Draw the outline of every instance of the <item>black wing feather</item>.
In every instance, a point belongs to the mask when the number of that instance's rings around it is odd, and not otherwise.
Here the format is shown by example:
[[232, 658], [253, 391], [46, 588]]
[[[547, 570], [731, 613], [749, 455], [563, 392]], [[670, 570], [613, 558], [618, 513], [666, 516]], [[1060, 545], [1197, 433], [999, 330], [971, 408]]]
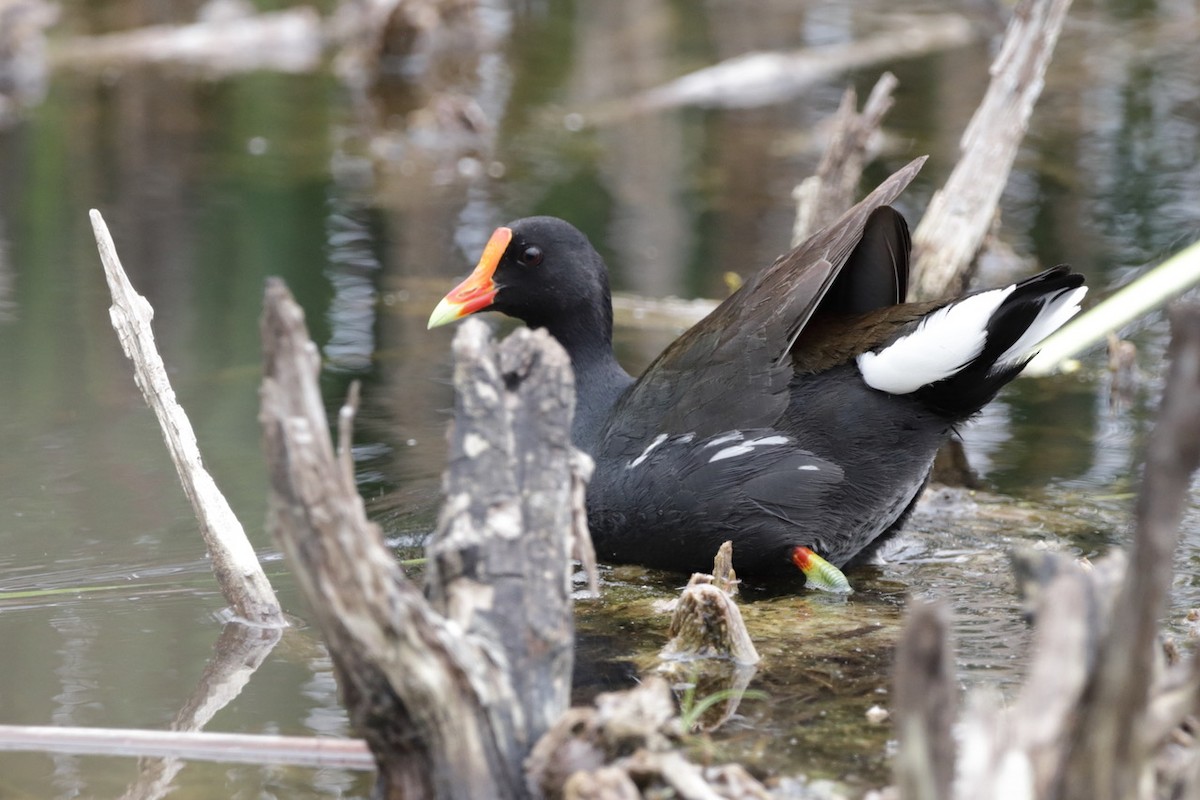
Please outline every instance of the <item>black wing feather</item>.
[[[894, 201], [913, 179], [926, 159], [920, 158], [903, 167], [839, 219], [781, 257], [676, 340], [639, 378], [614, 410], [601, 437], [605, 453], [618, 456], [637, 450], [659, 433], [674, 434], [694, 433], [701, 438], [729, 429], [768, 428], [780, 419], [789, 402], [788, 386], [793, 374], [788, 351], [858, 244], [870, 215], [882, 206]], [[884, 245], [896, 247], [897, 233], [881, 233]], [[896, 270], [901, 259], [890, 259]]]

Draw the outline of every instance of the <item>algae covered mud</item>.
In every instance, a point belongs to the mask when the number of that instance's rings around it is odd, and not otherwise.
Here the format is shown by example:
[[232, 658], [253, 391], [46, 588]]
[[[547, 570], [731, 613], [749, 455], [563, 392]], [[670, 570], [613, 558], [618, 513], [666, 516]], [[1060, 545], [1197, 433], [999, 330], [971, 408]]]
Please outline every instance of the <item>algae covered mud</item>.
[[[1023, 549], [1050, 549], [1079, 555], [1096, 552], [1097, 541], [1113, 533], [1121, 523], [1086, 508], [1053, 510], [1029, 508], [1008, 498], [943, 489], [926, 498], [906, 530], [883, 555], [888, 562], [847, 571], [855, 591], [851, 595], [771, 593], [745, 585], [738, 604], [762, 660], [754, 669], [734, 675], [732, 686], [749, 694], [719, 729], [706, 733], [698, 745], [716, 762], [736, 760], [763, 774], [780, 776], [797, 773], [842, 784], [851, 794], [890, 782], [890, 743], [895, 735], [885, 711], [892, 705], [892, 660], [909, 598], [941, 598], [952, 612], [958, 674], [965, 688], [994, 687], [1003, 694], [1014, 692], [1024, 675], [1031, 635], [1013, 575], [1010, 553]], [[578, 601], [579, 651], [576, 673], [576, 700], [631, 684], [637, 676], [662, 671], [658, 653], [665, 642], [669, 602], [676, 597], [683, 578], [630, 567], [604, 569], [602, 598]], [[681, 699], [691, 691], [685, 668], [669, 670]], [[697, 698], [732, 687], [708, 684], [696, 690]], [[1058, 540], [1048, 545], [1047, 530]]]

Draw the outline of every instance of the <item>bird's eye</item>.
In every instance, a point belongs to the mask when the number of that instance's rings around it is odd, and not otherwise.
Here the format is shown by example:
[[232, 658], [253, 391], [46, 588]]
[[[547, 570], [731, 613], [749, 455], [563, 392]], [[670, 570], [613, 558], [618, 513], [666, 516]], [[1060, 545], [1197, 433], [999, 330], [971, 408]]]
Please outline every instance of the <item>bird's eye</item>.
[[521, 253], [519, 257], [520, 263], [526, 266], [537, 266], [543, 261], [543, 252], [539, 247], [530, 245], [526, 247]]

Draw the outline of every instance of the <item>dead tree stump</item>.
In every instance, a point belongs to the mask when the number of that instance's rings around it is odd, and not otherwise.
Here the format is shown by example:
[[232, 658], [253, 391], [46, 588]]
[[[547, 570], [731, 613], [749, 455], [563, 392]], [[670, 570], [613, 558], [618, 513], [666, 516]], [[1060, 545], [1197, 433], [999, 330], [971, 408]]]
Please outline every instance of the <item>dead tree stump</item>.
[[[443, 486], [446, 497], [436, 532], [427, 546], [430, 564], [427, 592], [432, 607], [471, 635], [503, 645], [515, 691], [521, 705], [520, 719], [509, 721], [517, 763], [569, 705], [574, 643], [570, 562], [578, 543], [592, 551], [583, 508], [586, 477], [590, 475], [590, 458], [571, 447], [570, 430], [574, 404], [573, 375], [567, 355], [545, 330], [519, 329], [495, 347], [483, 323], [473, 320], [463, 326], [454, 340], [456, 402], [454, 421], [450, 433], [450, 461]], [[594, 564], [586, 564], [595, 589]]]
[[1158, 420], [1150, 439], [1128, 560], [1112, 553], [1087, 569], [1062, 556], [1024, 557], [1021, 572], [1037, 585], [1035, 641], [1028, 675], [1016, 699], [1003, 711], [990, 699], [976, 693], [957, 725], [957, 756], [950, 734], [955, 687], [948, 668], [947, 624], [925, 607], [914, 607], [897, 658], [895, 721], [901, 743], [896, 765], [901, 800], [951, 797], [963, 800], [1016, 796], [1036, 800], [1119, 800], [1136, 797], [1200, 797], [1200, 745], [1194, 720], [1200, 708], [1200, 657], [1183, 660], [1160, 640], [1159, 620], [1165, 611], [1179, 526], [1192, 478], [1200, 462], [1200, 305], [1173, 310], [1170, 370]]
[[316, 379], [320, 359], [305, 330], [303, 314], [280, 280], [268, 282], [263, 320], [264, 375], [260, 416], [271, 481], [269, 524], [297, 576], [331, 652], [343, 698], [354, 726], [367, 741], [379, 767], [376, 797], [517, 798], [529, 796], [523, 764], [535, 741], [567, 707], [572, 639], [570, 552], [577, 539], [586, 539], [579, 465], [568, 443], [573, 392], [568, 357], [548, 336], [520, 331], [498, 348], [490, 347], [481, 323], [465, 323], [456, 340], [459, 418], [452, 434], [451, 464], [446, 478], [448, 501], [430, 548], [430, 600], [406, 577], [365, 512], [356, 488], [348, 450], [354, 399], [340, 414], [340, 448], [335, 456]]

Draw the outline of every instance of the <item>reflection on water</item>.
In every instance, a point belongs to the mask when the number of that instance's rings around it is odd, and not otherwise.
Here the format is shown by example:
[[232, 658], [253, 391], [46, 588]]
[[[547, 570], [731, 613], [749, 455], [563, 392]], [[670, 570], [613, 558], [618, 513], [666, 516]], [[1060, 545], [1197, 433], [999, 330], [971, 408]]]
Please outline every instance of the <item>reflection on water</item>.
[[328, 313], [330, 336], [322, 351], [329, 369], [338, 371], [365, 372], [369, 370], [376, 347], [375, 336], [377, 299], [376, 278], [381, 265], [374, 251], [375, 237], [361, 214], [348, 207], [335, 207], [328, 214], [327, 233], [329, 266], [326, 271], [332, 290]]
[[[45, 102], [0, 135], [0, 505], [0, 637], [20, 645], [0, 649], [0, 723], [169, 726], [212, 656], [220, 608], [188, 507], [106, 319], [108, 300], [85, 215], [90, 206], [104, 211], [134, 285], [156, 306], [155, 331], [180, 399], [192, 416], [207, 463], [262, 553], [274, 554], [262, 528], [266, 490], [257, 433], [258, 313], [264, 276], [282, 274], [303, 306], [327, 361], [322, 383], [332, 409], [353, 377], [365, 381], [355, 455], [362, 491], [393, 540], [412, 547], [433, 526], [450, 399], [449, 330], [425, 331], [428, 309], [470, 266], [494, 225], [535, 212], [569, 217], [609, 260], [617, 289], [653, 295], [722, 296], [726, 270], [749, 275], [787, 245], [792, 219], [790, 190], [817, 162], [820, 121], [834, 111], [845, 81], [868, 89], [877, 69], [818, 84], [793, 103], [730, 111], [684, 109], [586, 122], [613, 102], [702, 66], [752, 51], [854, 41], [896, 24], [880, 14], [928, 4], [719, 2], [697, 7], [657, 2], [551, 3], [490, 3], [470, 51], [443, 41], [435, 77], [362, 95], [344, 91], [329, 73], [200, 81], [166, 70], [54, 74]], [[1028, 638], [1007, 571], [1008, 548], [1039, 543], [1087, 555], [1125, 541], [1130, 494], [1162, 371], [1166, 326], [1157, 315], [1130, 327], [1146, 382], [1127, 409], [1111, 411], [1100, 355], [1089, 353], [1078, 376], [1016, 382], [964, 435], [977, 470], [1010, 499], [916, 517], [888, 563], [851, 574], [858, 592], [850, 601], [750, 592], [746, 614], [765, 660], [751, 684], [770, 699], [746, 701], [712, 746], [770, 772], [806, 771], [869, 786], [887, 780], [887, 727], [865, 722], [866, 708], [888, 704], [888, 666], [906, 596], [942, 597], [952, 606], [960, 672], [967, 685], [1015, 686]], [[1197, 21], [1180, 5], [1131, 4], [1077, 8], [1066, 30], [1003, 203], [1003, 238], [1039, 263], [1072, 262], [1100, 294], [1195, 237], [1200, 188]], [[962, 129], [980, 96], [994, 40], [885, 65], [902, 80], [875, 179], [922, 151], [934, 157], [901, 206], [912, 221], [950, 168]], [[310, 629], [289, 631], [236, 701], [215, 715], [212, 730], [347, 736], [328, 657]], [[613, 571], [604, 601], [580, 604], [579, 697], [629, 684], [660, 644], [667, 619], [648, 608], [680, 583], [677, 577]], [[371, 779], [355, 773], [190, 763], [175, 777], [176, 796], [367, 797]], [[138, 778], [133, 760], [0, 754], [0, 796], [118, 796]], [[100, 12], [68, 3], [66, 24], [77, 33], [161, 20], [162, 7], [126, 0]], [[1200, 511], [1188, 512], [1174, 608], [1200, 605]], [[621, 358], [639, 370], [679, 331], [627, 327], [616, 332]], [[308, 612], [281, 560], [266, 565], [289, 611], [302, 622]]]

